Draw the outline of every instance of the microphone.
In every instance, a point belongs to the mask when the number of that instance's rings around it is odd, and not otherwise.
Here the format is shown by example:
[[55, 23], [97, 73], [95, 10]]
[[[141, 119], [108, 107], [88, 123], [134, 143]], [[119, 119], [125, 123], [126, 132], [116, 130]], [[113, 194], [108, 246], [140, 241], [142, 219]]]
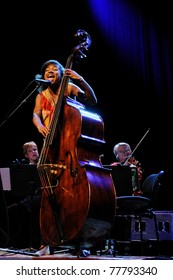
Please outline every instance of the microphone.
[[37, 79], [36, 77], [35, 81], [38, 83], [49, 86], [51, 83], [52, 85], [51, 81], [42, 79]]
[[16, 158], [13, 162], [13, 164], [19, 164], [20, 165], [21, 164], [19, 160]]

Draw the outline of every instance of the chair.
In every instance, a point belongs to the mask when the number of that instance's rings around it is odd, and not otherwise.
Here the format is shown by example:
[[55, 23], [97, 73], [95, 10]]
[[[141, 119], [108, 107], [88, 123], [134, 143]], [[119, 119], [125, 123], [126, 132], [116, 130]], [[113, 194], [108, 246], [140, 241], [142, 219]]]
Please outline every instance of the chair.
[[[129, 239], [127, 242], [131, 245], [132, 240], [131, 239], [131, 229], [132, 219], [138, 219], [139, 221], [140, 240], [141, 244], [141, 254], [143, 255], [144, 251], [143, 244], [144, 239], [143, 238], [143, 226], [142, 219], [145, 218], [149, 218], [154, 220], [154, 223], [156, 240], [159, 241], [159, 238], [157, 226], [157, 221], [156, 216], [152, 208], [150, 208], [151, 204], [151, 200], [148, 198], [141, 196], [121, 196], [117, 197], [117, 205], [115, 219], [114, 231], [116, 232], [116, 227], [120, 226], [123, 227], [123, 231], [128, 231], [123, 224], [118, 223], [118, 218], [125, 219], [129, 221], [130, 229], [129, 228], [130, 234]], [[114, 236], [117, 244], [119, 242], [118, 238], [115, 233], [115, 235]], [[127, 232], [126, 233], [126, 239], [127, 237]]]
[[146, 178], [141, 186], [141, 190], [144, 196], [150, 199], [152, 203], [152, 207], [156, 210], [171, 211], [173, 211], [173, 202], [172, 204], [173, 190], [172, 185], [173, 179], [173, 175], [172, 168], [171, 168], [164, 171], [163, 170], [158, 173], [154, 174], [151, 174]]
[[[110, 168], [116, 191], [117, 200], [117, 204], [114, 222], [113, 227], [111, 231], [109, 236], [110, 240], [114, 239], [116, 243], [115, 245], [122, 242], [127, 243], [131, 245], [132, 243], [132, 222], [134, 218], [139, 220], [138, 224], [139, 226], [141, 246], [141, 252], [143, 255], [143, 240], [144, 242], [143, 233], [143, 218], [149, 218], [153, 219], [154, 223], [155, 230], [156, 240], [159, 241], [159, 237], [158, 233], [157, 226], [156, 216], [152, 208], [151, 202], [152, 202], [150, 198], [145, 196], [133, 195], [134, 191], [133, 181], [134, 177], [134, 170], [133, 172], [134, 167], [123, 165], [119, 165], [117, 166], [106, 166]], [[136, 176], [135, 177], [135, 182], [139, 185], [138, 172], [135, 172]], [[115, 248], [114, 249], [114, 255], [115, 253]]]

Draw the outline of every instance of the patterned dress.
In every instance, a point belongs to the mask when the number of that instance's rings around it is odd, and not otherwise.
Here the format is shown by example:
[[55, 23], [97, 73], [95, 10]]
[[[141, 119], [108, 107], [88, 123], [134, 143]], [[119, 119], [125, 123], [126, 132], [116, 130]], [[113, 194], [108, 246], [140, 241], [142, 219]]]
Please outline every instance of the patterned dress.
[[48, 89], [44, 90], [45, 91], [40, 92], [41, 98], [41, 102], [42, 118], [43, 124], [48, 127], [52, 119], [55, 107], [55, 106], [58, 96], [55, 98], [51, 95]]

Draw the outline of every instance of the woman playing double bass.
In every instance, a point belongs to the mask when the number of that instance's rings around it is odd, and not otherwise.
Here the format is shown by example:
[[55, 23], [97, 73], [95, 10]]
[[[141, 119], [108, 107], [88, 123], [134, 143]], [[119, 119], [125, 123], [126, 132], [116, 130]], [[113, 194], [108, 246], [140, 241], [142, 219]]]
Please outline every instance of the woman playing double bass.
[[[42, 201], [40, 211], [40, 221], [41, 231], [44, 241], [48, 244], [54, 246], [68, 244], [68, 246], [87, 247], [91, 246], [108, 233], [113, 223], [116, 205], [115, 196], [115, 190], [109, 168], [105, 170], [100, 161], [100, 153], [104, 143], [104, 126], [102, 118], [97, 114], [87, 111], [84, 104], [94, 106], [97, 102], [95, 94], [93, 90], [85, 80], [67, 65], [71, 66], [71, 56], [67, 59], [67, 64], [65, 68], [56, 60], [50, 60], [44, 63], [41, 69], [41, 76], [38, 78], [50, 81], [50, 85], [45, 89], [40, 91], [36, 98], [33, 114], [33, 123], [44, 137], [44, 142], [39, 161], [37, 165], [42, 184]], [[78, 52], [78, 47], [84, 46], [81, 44], [74, 49]]]
[[65, 95], [72, 97], [78, 97], [80, 100], [93, 106], [97, 103], [97, 99], [93, 90], [87, 82], [77, 73], [71, 69], [66, 69], [56, 60], [47, 60], [41, 68], [41, 73], [38, 77], [42, 79], [50, 81], [50, 85], [45, 89], [44, 89], [36, 96], [35, 105], [33, 112], [33, 122], [36, 127], [41, 134], [45, 137], [49, 132], [49, 128], [50, 124], [53, 114], [55, 106], [58, 100], [59, 95], [61, 88], [61, 83], [63, 75], [68, 76], [73, 82], [69, 81], [66, 90]]
[[100, 155], [102, 147], [105, 143], [104, 138], [104, 125], [103, 120], [98, 114], [88, 111], [85, 105], [95, 105], [97, 101], [94, 91], [84, 79], [72, 69], [73, 60], [86, 57], [85, 52], [91, 44], [91, 39], [88, 33], [83, 30], [78, 30], [76, 34], [80, 42], [73, 50], [67, 61], [65, 68], [56, 60], [49, 60], [42, 66], [40, 78], [44, 79], [44, 83], [49, 84], [47, 88], [41, 91], [36, 98], [33, 116], [33, 121], [38, 130], [44, 137], [44, 141], [37, 167], [41, 181], [42, 187], [42, 195], [40, 211], [40, 225], [43, 238], [46, 243], [53, 246], [71, 246], [79, 249], [83, 247], [89, 247], [95, 244], [109, 232], [112, 226], [114, 218], [116, 206], [116, 196], [112, 178], [109, 169], [104, 168], [100, 161]]
[[[41, 134], [46, 137], [50, 131], [50, 125], [53, 115], [56, 104], [58, 100], [59, 94], [61, 89], [61, 85], [62, 79], [64, 75], [69, 77], [70, 79], [66, 89], [65, 95], [72, 97], [77, 97], [81, 101], [92, 106], [94, 106], [97, 102], [95, 94], [93, 90], [87, 82], [77, 73], [71, 69], [64, 69], [61, 63], [56, 60], [51, 59], [47, 61], [42, 65], [41, 70], [41, 74], [35, 76], [38, 78], [50, 81], [50, 85], [46, 88], [43, 86], [40, 87], [40, 93], [36, 96], [35, 105], [33, 112], [33, 122], [36, 127]], [[45, 248], [41, 249], [45, 251]]]

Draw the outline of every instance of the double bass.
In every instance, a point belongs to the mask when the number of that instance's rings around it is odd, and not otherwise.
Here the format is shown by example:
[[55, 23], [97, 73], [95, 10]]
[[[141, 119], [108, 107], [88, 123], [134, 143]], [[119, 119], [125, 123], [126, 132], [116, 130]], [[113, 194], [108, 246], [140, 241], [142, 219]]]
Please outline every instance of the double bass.
[[[105, 143], [104, 136], [104, 126], [103, 119], [98, 114], [88, 111], [84, 105], [77, 101], [64, 95], [65, 90], [69, 77], [63, 76], [61, 85], [61, 89], [58, 100], [55, 107], [53, 118], [50, 125], [50, 133], [45, 137], [37, 166], [38, 172], [41, 180], [42, 190], [42, 194], [40, 210], [40, 226], [42, 237], [49, 246], [88, 247], [94, 245], [101, 239], [108, 234], [113, 224], [116, 207], [116, 193], [112, 178], [109, 169], [103, 168], [100, 159], [100, 154]], [[71, 54], [68, 58], [65, 68], [71, 68], [74, 59], [86, 57], [85, 52], [91, 44], [91, 39], [87, 32], [78, 29], [77, 33], [80, 43], [73, 49]]]

